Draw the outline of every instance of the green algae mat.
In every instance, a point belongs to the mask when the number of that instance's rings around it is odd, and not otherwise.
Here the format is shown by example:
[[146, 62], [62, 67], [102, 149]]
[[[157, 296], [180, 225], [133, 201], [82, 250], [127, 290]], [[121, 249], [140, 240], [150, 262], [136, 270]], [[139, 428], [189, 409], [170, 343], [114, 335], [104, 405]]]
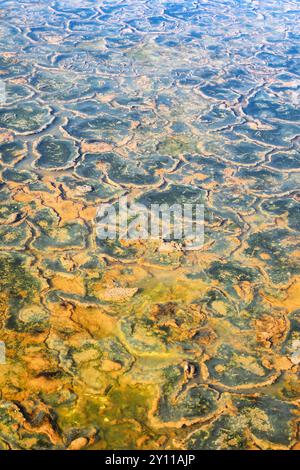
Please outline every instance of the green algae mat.
[[[0, 248], [0, 450], [95, 449], [265, 450], [299, 449], [300, 284], [300, 3], [294, 0], [0, 0]], [[102, 204], [113, 204], [122, 197], [135, 204], [204, 204], [204, 240], [197, 249], [187, 250], [183, 240], [106, 238], [97, 237], [98, 211]]]

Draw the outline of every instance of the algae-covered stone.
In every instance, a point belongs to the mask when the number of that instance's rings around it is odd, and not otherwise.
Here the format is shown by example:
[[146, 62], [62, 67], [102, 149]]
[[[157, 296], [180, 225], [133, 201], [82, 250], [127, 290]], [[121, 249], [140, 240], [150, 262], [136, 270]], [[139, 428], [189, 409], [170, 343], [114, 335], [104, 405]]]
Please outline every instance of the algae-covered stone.
[[20, 310], [17, 315], [18, 319], [16, 322], [18, 331], [22, 332], [26, 331], [34, 334], [42, 332], [49, 327], [49, 313], [42, 306], [38, 305], [31, 305]]
[[125, 342], [129, 345], [131, 350], [138, 354], [149, 353], [162, 353], [166, 352], [168, 348], [166, 342], [165, 336], [161, 331], [161, 334], [158, 334], [153, 331], [152, 324], [153, 322], [149, 321], [145, 318], [137, 321], [132, 317], [128, 317], [121, 320], [120, 327], [123, 337], [124, 335]]
[[218, 393], [215, 391], [205, 386], [193, 386], [173, 399], [164, 395], [159, 401], [158, 410], [158, 418], [164, 423], [172, 422], [176, 426], [181, 422], [197, 421], [212, 415], [217, 409]]
[[48, 250], [53, 251], [65, 249], [69, 249], [84, 248], [86, 245], [88, 236], [88, 232], [85, 226], [78, 223], [70, 223], [64, 225], [61, 227], [54, 227], [47, 233], [43, 231], [40, 234], [33, 243], [33, 246], [37, 249], [42, 251], [47, 248]]
[[165, 156], [164, 157], [155, 155], [147, 158], [143, 157], [134, 156], [130, 159], [125, 159], [114, 153], [103, 153], [98, 155], [89, 154], [85, 155], [84, 159], [77, 168], [77, 171], [80, 176], [91, 177], [97, 176], [97, 168], [107, 168], [108, 175], [111, 180], [119, 184], [139, 186], [156, 184], [160, 179], [158, 172], [160, 170], [168, 170], [174, 165], [174, 161], [172, 158]]
[[[103, 139], [111, 139], [115, 141], [126, 136], [131, 126], [130, 121], [125, 120], [113, 116], [106, 115], [102, 116], [99, 116], [95, 118], [86, 119], [78, 116], [70, 119], [66, 127], [68, 133], [76, 138], [91, 140], [99, 138], [99, 136]], [[115, 134], [116, 126], [118, 129], [118, 135]], [[0, 126], [1, 124], [1, 118], [0, 120]]]
[[254, 233], [250, 235], [247, 242], [248, 246], [245, 250], [245, 255], [253, 257], [261, 257], [264, 252], [269, 257], [264, 261], [266, 265], [266, 269], [271, 279], [275, 283], [283, 283], [288, 281], [293, 274], [297, 274], [300, 272], [298, 263], [291, 255], [293, 249], [297, 250], [299, 243], [297, 239], [292, 237], [288, 230], [283, 228], [275, 228], [277, 229]]
[[1, 158], [2, 162], [6, 165], [13, 165], [23, 158], [25, 157], [26, 151], [26, 147], [23, 142], [19, 141], [13, 141], [15, 142], [4, 143], [0, 145], [0, 150]]
[[220, 346], [215, 357], [208, 360], [206, 364], [211, 378], [218, 383], [233, 388], [238, 387], [245, 388], [243, 387], [249, 388], [258, 384], [266, 382], [271, 377], [274, 372], [263, 365], [260, 359], [248, 353], [234, 349], [230, 345], [225, 345]]
[[251, 446], [246, 431], [246, 424], [244, 419], [238, 419], [237, 417], [224, 415], [220, 417], [215, 421], [209, 425], [202, 428], [192, 434], [187, 442], [187, 448], [190, 450], [246, 450]]
[[10, 168], [6, 168], [2, 173], [2, 177], [7, 181], [9, 181], [17, 183], [27, 183], [31, 182], [35, 180], [35, 174], [24, 170], [17, 170]]
[[164, 370], [164, 383], [161, 389], [160, 395], [154, 416], [161, 426], [166, 425], [171, 425], [175, 427], [179, 427], [190, 424], [194, 422], [201, 421], [213, 416], [219, 406], [218, 400], [219, 398], [219, 393], [205, 385], [199, 385], [195, 383], [187, 386], [182, 386], [185, 382], [185, 375], [183, 367], [176, 366], [174, 367], [169, 367]]
[[247, 422], [253, 436], [258, 439], [266, 441], [266, 448], [271, 448], [272, 444], [288, 447], [296, 440], [296, 414], [297, 410], [296, 406], [276, 399], [268, 396], [254, 398], [237, 398], [233, 400], [234, 403], [242, 417], [244, 417]]
[[17, 250], [24, 248], [26, 243], [29, 239], [31, 234], [30, 230], [28, 226], [24, 221], [19, 224], [15, 225], [0, 225], [0, 247], [3, 249], [9, 249], [13, 248]]
[[16, 314], [20, 309], [30, 305], [33, 301], [39, 290], [40, 284], [36, 277], [31, 274], [26, 264], [26, 258], [20, 255], [12, 254], [2, 254], [0, 258], [0, 276], [1, 298], [1, 307], [4, 313], [7, 309], [9, 314], [7, 326], [15, 328]]
[[47, 434], [36, 429], [31, 428], [30, 424], [26, 422], [25, 417], [18, 406], [15, 403], [2, 400], [0, 403], [0, 414], [1, 418], [0, 433], [5, 442], [8, 443], [9, 447], [14, 450], [27, 450], [31, 449], [42, 450], [53, 448], [53, 444]]
[[37, 152], [39, 153], [40, 157], [36, 160], [35, 165], [36, 167], [50, 170], [63, 169], [73, 166], [75, 160], [78, 155], [74, 142], [70, 140], [64, 139], [55, 138], [50, 136], [46, 136], [38, 143], [37, 148]]
[[31, 134], [47, 127], [53, 120], [50, 108], [46, 105], [42, 106], [35, 102], [31, 101], [17, 104], [13, 107], [4, 108], [0, 110], [0, 127], [13, 130], [18, 133]]

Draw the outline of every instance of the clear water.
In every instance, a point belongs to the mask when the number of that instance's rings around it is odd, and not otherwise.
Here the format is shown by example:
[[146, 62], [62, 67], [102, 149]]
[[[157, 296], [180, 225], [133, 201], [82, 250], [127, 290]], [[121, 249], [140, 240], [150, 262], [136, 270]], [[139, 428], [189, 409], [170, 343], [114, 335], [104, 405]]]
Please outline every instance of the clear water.
[[[297, 422], [299, 418], [300, 308], [300, 106], [300, 65], [299, 2], [286, 0], [240, 1], [142, 1], [58, 1], [0, 1], [0, 155], [0, 283], [1, 339], [5, 346], [5, 360], [0, 366], [0, 447], [21, 449], [280, 449], [297, 448]], [[123, 195], [137, 202], [205, 203], [205, 243], [201, 250], [186, 252], [181, 245], [156, 241], [99, 241], [96, 236], [96, 212], [101, 202], [114, 201]]]

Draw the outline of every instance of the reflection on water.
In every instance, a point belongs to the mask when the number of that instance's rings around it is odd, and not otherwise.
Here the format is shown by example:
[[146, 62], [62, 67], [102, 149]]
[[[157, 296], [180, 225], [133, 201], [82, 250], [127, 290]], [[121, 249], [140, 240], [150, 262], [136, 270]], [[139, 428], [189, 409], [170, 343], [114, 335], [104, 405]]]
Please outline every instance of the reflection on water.
[[[6, 364], [0, 365], [0, 438], [1, 448], [44, 449], [72, 448], [105, 449], [276, 449], [297, 448], [300, 388], [297, 374], [300, 361], [300, 97], [300, 63], [299, 2], [290, 0], [154, 0], [98, 0], [66, 1], [2, 0], [0, 4], [0, 77], [5, 86], [5, 103], [0, 108], [1, 171], [0, 200], [0, 270], [1, 340], [5, 345]], [[188, 252], [179, 244], [149, 241], [98, 240], [95, 235], [95, 214], [101, 202], [114, 201], [125, 194], [131, 201], [159, 203], [205, 202], [205, 245], [201, 250]]]

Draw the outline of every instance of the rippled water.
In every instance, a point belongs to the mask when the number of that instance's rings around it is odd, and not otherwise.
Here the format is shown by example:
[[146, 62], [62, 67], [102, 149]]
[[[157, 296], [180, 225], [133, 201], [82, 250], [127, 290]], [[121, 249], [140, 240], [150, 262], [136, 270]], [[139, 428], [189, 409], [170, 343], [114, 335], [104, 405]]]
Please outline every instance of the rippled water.
[[[0, 288], [1, 334], [6, 356], [0, 366], [0, 443], [2, 449], [78, 449], [278, 449], [297, 448], [297, 423], [299, 419], [300, 307], [300, 92], [300, 2], [285, 0], [198, 0], [59, 1], [1, 0], [0, 5], [0, 75], [1, 83], [0, 136]], [[183, 246], [162, 241], [104, 241], [96, 238], [96, 212], [101, 202], [113, 201], [124, 195], [134, 202], [205, 203], [205, 245], [198, 251], [185, 251]]]

